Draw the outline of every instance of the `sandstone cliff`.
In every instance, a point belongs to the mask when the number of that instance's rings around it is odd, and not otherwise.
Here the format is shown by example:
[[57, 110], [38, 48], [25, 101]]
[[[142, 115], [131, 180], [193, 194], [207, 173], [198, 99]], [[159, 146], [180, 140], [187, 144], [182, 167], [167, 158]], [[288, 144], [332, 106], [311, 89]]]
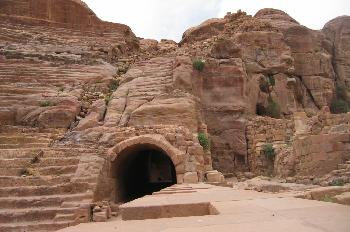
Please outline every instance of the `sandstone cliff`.
[[[224, 19], [212, 19], [186, 31], [180, 44], [180, 50], [188, 52], [192, 57], [198, 57], [206, 60], [206, 69], [195, 78], [202, 78], [202, 92], [196, 93], [201, 99], [202, 107], [205, 119], [212, 142], [212, 154], [214, 166], [222, 170], [228, 171], [234, 166], [245, 166], [246, 158], [245, 127], [244, 123], [249, 115], [258, 114], [265, 110], [271, 100], [279, 105], [282, 118], [290, 118], [295, 111], [303, 111], [313, 115], [326, 106], [330, 106], [335, 96], [335, 89], [338, 82], [346, 82], [345, 76], [349, 74], [346, 63], [346, 33], [347, 17], [338, 18], [328, 23], [322, 31], [314, 31], [303, 26], [284, 12], [273, 9], [262, 9], [254, 16], [249, 16], [242, 12], [234, 14], [228, 14]], [[267, 91], [261, 88], [261, 83], [272, 78], [275, 85]]]
[[[212, 19], [186, 31], [179, 45], [171, 41], [138, 40], [128, 26], [103, 22], [81, 1], [64, 0], [37, 1], [31, 0], [1, 1], [0, 14], [3, 19], [1, 50], [4, 77], [2, 87], [5, 101], [2, 105], [0, 114], [2, 122], [6, 124], [46, 127], [63, 127], [83, 131], [90, 128], [107, 127], [121, 127], [164, 124], [184, 126], [195, 132], [202, 131], [209, 134], [211, 141], [211, 152], [215, 167], [225, 172], [247, 168], [246, 122], [248, 118], [266, 111], [272, 101], [278, 105], [278, 117], [289, 118], [297, 111], [304, 111], [313, 116], [325, 106], [330, 106], [335, 96], [335, 89], [338, 83], [348, 84], [347, 33], [348, 17], [340, 17], [328, 23], [322, 31], [314, 31], [303, 26], [284, 12], [273, 9], [262, 9], [254, 17], [242, 12], [227, 15], [221, 19]], [[192, 61], [199, 58], [205, 60], [205, 69], [201, 72], [193, 69]], [[275, 83], [266, 90], [262, 88], [271, 78]], [[31, 88], [22, 86], [29, 83]]]

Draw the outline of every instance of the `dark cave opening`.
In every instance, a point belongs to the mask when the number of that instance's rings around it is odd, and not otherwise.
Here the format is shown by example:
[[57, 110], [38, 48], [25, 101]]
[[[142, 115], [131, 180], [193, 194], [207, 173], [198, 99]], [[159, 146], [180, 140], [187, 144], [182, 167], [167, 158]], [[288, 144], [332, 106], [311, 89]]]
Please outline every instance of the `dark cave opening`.
[[167, 187], [176, 184], [176, 172], [172, 160], [165, 154], [161, 151], [154, 149], [145, 148], [141, 149], [134, 149], [125, 154], [123, 159], [119, 166], [117, 173], [117, 202], [128, 202], [146, 195], [148, 195]]

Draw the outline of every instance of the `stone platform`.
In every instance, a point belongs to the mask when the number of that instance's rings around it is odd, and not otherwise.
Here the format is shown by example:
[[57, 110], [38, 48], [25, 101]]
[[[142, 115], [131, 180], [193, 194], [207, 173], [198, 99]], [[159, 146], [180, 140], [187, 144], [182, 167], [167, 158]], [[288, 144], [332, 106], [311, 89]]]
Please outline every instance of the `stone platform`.
[[[114, 220], [104, 223], [90, 223], [64, 229], [60, 232], [97, 231], [111, 232], [118, 231], [138, 231], [142, 232], [149, 231], [177, 232], [188, 231], [262, 231], [319, 232], [323, 231], [336, 232], [350, 232], [350, 207], [338, 204], [294, 198], [292, 193], [284, 193], [274, 194], [243, 190], [236, 190], [232, 188], [214, 186], [205, 184], [197, 184], [193, 185], [176, 185], [149, 196], [144, 197], [120, 206], [121, 216]], [[145, 219], [143, 220], [130, 220], [132, 219]]]

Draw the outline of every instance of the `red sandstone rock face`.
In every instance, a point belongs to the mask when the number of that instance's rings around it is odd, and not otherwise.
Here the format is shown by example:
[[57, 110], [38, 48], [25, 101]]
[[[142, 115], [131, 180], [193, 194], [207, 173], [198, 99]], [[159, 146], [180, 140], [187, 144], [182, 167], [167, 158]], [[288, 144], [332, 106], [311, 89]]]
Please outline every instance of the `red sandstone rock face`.
[[[346, 48], [347, 41], [346, 32], [347, 18], [343, 18], [332, 21], [326, 25], [324, 31], [314, 31], [303, 26], [283, 11], [272, 9], [262, 9], [253, 17], [249, 16], [242, 12], [227, 15], [224, 19], [217, 19], [209, 20], [196, 27], [190, 29], [185, 32], [182, 39], [180, 51], [187, 51], [193, 58], [201, 57], [207, 60], [206, 68], [199, 76], [203, 77], [202, 89], [200, 96], [204, 109], [211, 98], [211, 113], [205, 115], [209, 133], [214, 141], [212, 149], [214, 166], [226, 172], [238, 161], [234, 157], [239, 153], [243, 158], [245, 153], [244, 143], [240, 143], [241, 138], [245, 138], [243, 127], [239, 126], [241, 121], [245, 121], [246, 115], [255, 114], [256, 104], [267, 105], [268, 94], [261, 91], [259, 87], [259, 81], [269, 75], [273, 75], [276, 82], [270, 93], [272, 97], [281, 107], [282, 116], [289, 116], [296, 111], [316, 112], [324, 106], [329, 106], [334, 95], [336, 75], [341, 75], [344, 83], [347, 69]], [[230, 135], [232, 143], [225, 142], [225, 136], [216, 136], [222, 125], [228, 130], [241, 127], [241, 129], [235, 132], [236, 136]], [[229, 113], [234, 120], [227, 124], [222, 122], [228, 118], [221, 110], [226, 102], [230, 109], [242, 109], [238, 111]], [[192, 89], [187, 78], [181, 70], [182, 76], [177, 77], [178, 82], [188, 91]], [[239, 66], [242, 71], [242, 78], [233, 80], [229, 78]], [[218, 63], [218, 73], [211, 74], [211, 63]], [[219, 141], [225, 143], [220, 148], [215, 145]], [[209, 85], [218, 87], [206, 88], [204, 83], [212, 83]], [[242, 149], [232, 146], [232, 144], [241, 144]], [[225, 75], [226, 79], [219, 78]], [[199, 90], [193, 90], [196, 94]]]
[[130, 47], [129, 49], [138, 49], [138, 42], [134, 34], [128, 26], [121, 24], [105, 22], [99, 19], [94, 13], [85, 3], [79, 0], [4, 0], [0, 2], [0, 18], [2, 19], [10, 19], [9, 18], [22, 24], [45, 25], [56, 27], [60, 27], [76, 29], [80, 30], [93, 31], [100, 33], [109, 32], [117, 32], [125, 39], [125, 43]]
[[334, 70], [339, 81], [344, 82], [350, 88], [350, 79], [349, 81], [350, 73], [350, 30], [350, 16], [343, 16], [332, 20], [326, 24], [322, 31], [326, 34], [326, 36], [330, 41], [330, 49], [329, 47], [330, 52], [333, 56]]
[[80, 29], [102, 29], [111, 26], [111, 27], [115, 26], [123, 27], [128, 30], [127, 26], [119, 24], [111, 24], [101, 21], [88, 7], [85, 3], [79, 0], [4, 0], [0, 2], [0, 13], [12, 17], [26, 17], [23, 21], [28, 23], [32, 20], [37, 20], [43, 23], [52, 23], [60, 26], [69, 27]]
[[[225, 172], [230, 172], [247, 167], [247, 149], [245, 133], [246, 118], [256, 114], [256, 105], [267, 105], [269, 95], [259, 88], [259, 81], [271, 74], [277, 82], [269, 94], [281, 107], [282, 117], [290, 117], [296, 111], [316, 111], [329, 104], [333, 96], [336, 77], [346, 82], [347, 77], [347, 18], [336, 19], [325, 26], [324, 32], [311, 30], [301, 25], [287, 14], [276, 9], [262, 9], [254, 17], [241, 12], [230, 14], [221, 19], [212, 19], [186, 31], [180, 44], [167, 40], [158, 41], [145, 39], [138, 40], [127, 26], [103, 22], [81, 1], [65, 0], [38, 1], [30, 0], [12, 1], [6, 0], [0, 3], [0, 18], [4, 19], [2, 30], [4, 39], [0, 43], [1, 67], [19, 67], [17, 73], [4, 68], [2, 89], [8, 91], [3, 98], [12, 99], [0, 106], [0, 119], [7, 124], [18, 124], [45, 127], [70, 127], [84, 134], [85, 129], [92, 131], [98, 127], [131, 127], [165, 125], [184, 126], [194, 133], [207, 130], [212, 142], [211, 150], [215, 167]], [[198, 57], [203, 58], [207, 64], [201, 73], [193, 69], [192, 60]], [[55, 103], [47, 107], [40, 107], [41, 101], [48, 101]], [[108, 89], [113, 80], [118, 86], [116, 91]], [[29, 83], [33, 88], [22, 88]], [[24, 99], [24, 93], [30, 95]]]
[[[332, 59], [328, 42], [325, 36], [322, 32], [311, 30], [299, 24], [284, 12], [272, 9], [263, 9], [255, 15], [256, 18], [270, 23], [272, 26], [281, 30], [283, 34], [283, 38], [290, 49], [294, 62], [294, 71], [290, 72], [291, 76], [295, 76], [292, 78], [299, 78], [303, 84], [310, 92], [315, 105], [320, 109], [324, 106], [329, 105], [333, 96], [335, 76], [332, 64]], [[307, 106], [312, 108], [312, 105]]]
[[61, 128], [69, 128], [86, 115], [93, 102], [99, 98], [103, 99], [109, 90], [108, 85], [113, 76], [116, 72], [116, 68], [106, 62], [117, 64], [109, 50], [118, 51], [118, 58], [128, 57], [138, 50], [138, 41], [128, 26], [104, 22], [97, 18], [95, 14], [81, 1], [62, 0], [38, 1], [31, 0], [11, 1], [0, 1], [0, 15], [1, 21], [0, 38], [0, 87], [1, 91], [0, 108], [1, 122], [5, 124]]

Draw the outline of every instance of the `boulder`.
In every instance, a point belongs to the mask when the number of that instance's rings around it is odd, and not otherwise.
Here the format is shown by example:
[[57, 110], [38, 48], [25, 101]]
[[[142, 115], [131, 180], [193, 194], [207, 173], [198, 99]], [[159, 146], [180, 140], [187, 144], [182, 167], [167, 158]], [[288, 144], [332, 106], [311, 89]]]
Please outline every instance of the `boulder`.
[[95, 101], [91, 107], [89, 114], [79, 122], [78, 126], [74, 129], [79, 131], [99, 126], [99, 122], [102, 121], [105, 113], [106, 108], [105, 101], [101, 99], [102, 100], [99, 100]]
[[207, 182], [210, 182], [221, 183], [225, 181], [225, 179], [222, 173], [221, 173], [216, 170], [212, 170], [214, 171], [209, 171], [205, 173]]
[[198, 183], [199, 181], [198, 175], [197, 172], [186, 172], [183, 177], [183, 183], [192, 184]]

